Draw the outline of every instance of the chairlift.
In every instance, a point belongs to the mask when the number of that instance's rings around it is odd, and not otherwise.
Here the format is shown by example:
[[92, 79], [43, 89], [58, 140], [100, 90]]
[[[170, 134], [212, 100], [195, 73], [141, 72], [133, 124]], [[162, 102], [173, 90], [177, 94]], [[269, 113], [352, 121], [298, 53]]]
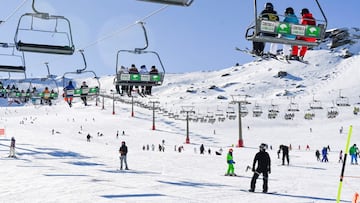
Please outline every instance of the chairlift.
[[275, 119], [279, 113], [279, 106], [275, 104], [272, 104], [272, 102], [268, 109], [268, 119]]
[[356, 103], [354, 106], [353, 110], [353, 114], [356, 115], [358, 115], [360, 111], [360, 103]]
[[7, 50], [3, 52], [1, 50], [0, 55], [1, 62], [0, 67], [0, 72], [14, 72], [25, 73], [26, 68], [25, 67], [25, 60], [23, 52], [20, 52], [15, 49], [17, 47], [13, 44], [9, 43], [0, 43], [0, 48], [3, 50]]
[[[97, 104], [97, 97], [99, 96], [100, 88], [100, 82], [98, 77], [94, 71], [90, 70], [85, 70], [87, 69], [87, 65], [84, 53], [83, 54], [84, 51], [83, 50], [79, 50], [79, 51], [82, 56], [84, 64], [84, 68], [80, 69], [78, 69], [74, 72], [65, 72], [62, 77], [63, 81], [64, 95], [65, 98], [72, 97], [84, 97], [91, 98], [95, 97], [96, 99], [96, 106]], [[97, 85], [86, 88], [82, 88], [80, 87], [76, 88], [73, 90], [66, 90], [66, 75], [73, 74], [77, 75], [82, 74], [87, 74], [85, 73], [89, 73], [93, 75]]]
[[262, 108], [259, 104], [256, 103], [254, 107], [253, 108], [253, 117], [260, 117], [262, 114], [263, 113]]
[[331, 119], [337, 117], [339, 114], [338, 108], [334, 106], [333, 107], [329, 107], [327, 110], [327, 117]]
[[305, 112], [304, 117], [306, 120], [311, 120], [315, 117], [315, 113], [313, 109], [309, 108], [311, 109], [307, 109]]
[[247, 116], [249, 112], [247, 107], [245, 105], [241, 105], [240, 112], [240, 116], [243, 117]]
[[293, 120], [295, 116], [295, 113], [292, 111], [287, 111], [284, 116], [285, 120]]
[[[73, 42], [71, 28], [69, 20], [63, 16], [51, 15], [48, 13], [40, 12], [35, 9], [35, 0], [33, 0], [32, 4], [32, 8], [35, 13], [26, 13], [21, 16], [18, 22], [17, 28], [15, 34], [14, 40], [16, 47], [19, 51], [42, 53], [55, 54], [71, 55], [74, 53], [75, 49]], [[34, 42], [35, 39], [40, 42]]]
[[336, 102], [336, 106], [344, 107], [349, 106], [350, 106], [349, 102], [349, 98], [341, 95], [341, 90], [339, 90], [339, 97], [337, 97]]
[[[295, 24], [276, 21], [271, 21], [264, 19], [260, 18], [257, 11], [257, 0], [254, 0], [254, 13], [255, 19], [253, 23], [247, 28], [245, 36], [246, 39], [251, 41], [258, 42], [268, 42], [273, 43], [294, 45], [311, 47], [318, 46], [323, 39], [324, 39], [327, 26], [327, 19], [323, 10], [318, 1], [319, 0], [315, 0], [317, 5], [320, 10], [324, 20], [315, 20], [320, 23], [316, 26]], [[309, 42], [302, 40], [294, 40], [278, 37], [267, 36], [263, 36], [261, 33], [273, 34], [277, 36], [283, 34], [288, 34], [295, 35], [298, 37], [307, 37], [316, 38], [316, 42]]]
[[223, 110], [222, 110], [218, 108], [216, 112], [215, 113], [215, 117], [218, 118], [218, 121], [221, 122], [225, 121], [225, 117], [226, 118], [224, 114]]
[[139, 1], [150, 2], [154, 3], [158, 3], [170, 5], [185, 6], [186, 6], [186, 7], [191, 5], [192, 4], [194, 0], [137, 0]]
[[[148, 43], [148, 39], [146, 30], [143, 22], [139, 22], [143, 30], [145, 38], [145, 47], [141, 48], [136, 48], [133, 50], [120, 50], [117, 52], [116, 65], [116, 76], [114, 80], [114, 83], [117, 87], [122, 86], [147, 86], [149, 87], [154, 86], [158, 86], [162, 85], [164, 79], [165, 73], [165, 69], [158, 53], [154, 51], [147, 51]], [[157, 73], [133, 73], [125, 72], [121, 70], [121, 66], [126, 68], [126, 65], [121, 63], [122, 58], [119, 55], [123, 53], [128, 53], [137, 55], [146, 54], [154, 56], [157, 60], [161, 68], [161, 71], [157, 66]]]
[[322, 104], [320, 100], [317, 100], [313, 99], [313, 100], [310, 104], [310, 109], [319, 110], [323, 109]]
[[226, 112], [226, 117], [230, 120], [235, 120], [236, 118], [235, 108], [232, 106], [228, 106]]

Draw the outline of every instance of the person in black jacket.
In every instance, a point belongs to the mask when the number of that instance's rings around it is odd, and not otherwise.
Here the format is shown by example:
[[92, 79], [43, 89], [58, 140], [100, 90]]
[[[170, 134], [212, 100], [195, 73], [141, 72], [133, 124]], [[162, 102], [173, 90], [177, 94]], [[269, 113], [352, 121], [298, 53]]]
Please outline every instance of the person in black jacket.
[[287, 162], [287, 165], [289, 165], [289, 147], [285, 145], [280, 145], [279, 150], [283, 151], [282, 152], [282, 165], [285, 165], [285, 158]]
[[[269, 2], [265, 4], [265, 8], [264, 9], [261, 13], [259, 17], [262, 19], [272, 21], [279, 21], [279, 17], [277, 13], [274, 9], [274, 7], [272, 3]], [[264, 53], [265, 43], [263, 42], [253, 42], [253, 52], [255, 55], [262, 56]], [[277, 47], [277, 45], [273, 43], [270, 46], [270, 53], [274, 55], [276, 55]], [[276, 34], [262, 33], [260, 33], [260, 35], [267, 36], [276, 37]]]
[[119, 150], [120, 156], [120, 170], [122, 170], [123, 166], [123, 161], [125, 164], [125, 170], [130, 170], [128, 169], [127, 160], [127, 155], [128, 149], [125, 143], [125, 141], [122, 141], [122, 144]]
[[[267, 193], [268, 189], [268, 174], [272, 173], [271, 172], [271, 160], [269, 154], [266, 152], [267, 146], [266, 144], [262, 143], [259, 148], [260, 148], [259, 152], [256, 154], [253, 163], [252, 170], [254, 173], [254, 174], [251, 181], [250, 192], [254, 192], [255, 190], [256, 181], [260, 174], [264, 175], [263, 176], [263, 192], [266, 193]], [[257, 163], [257, 167], [255, 169], [255, 167]]]

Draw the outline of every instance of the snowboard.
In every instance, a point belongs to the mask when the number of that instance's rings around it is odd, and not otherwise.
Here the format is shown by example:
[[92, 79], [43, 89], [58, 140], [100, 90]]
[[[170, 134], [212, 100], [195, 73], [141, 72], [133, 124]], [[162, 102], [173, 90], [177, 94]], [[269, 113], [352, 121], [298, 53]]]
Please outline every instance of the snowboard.
[[277, 194], [277, 192], [272, 192], [274, 191], [270, 192], [266, 192], [266, 193], [259, 191], [250, 192], [249, 190], [241, 189], [240, 190], [240, 191], [249, 193], [262, 194], [271, 194], [269, 195], [273, 194]]

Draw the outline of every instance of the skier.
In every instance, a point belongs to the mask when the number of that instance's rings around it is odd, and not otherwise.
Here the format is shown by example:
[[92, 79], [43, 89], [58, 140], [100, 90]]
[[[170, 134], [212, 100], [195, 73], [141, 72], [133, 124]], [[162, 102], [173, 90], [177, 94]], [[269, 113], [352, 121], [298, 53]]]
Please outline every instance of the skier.
[[352, 144], [354, 145], [351, 147], [350, 146], [349, 153], [351, 157], [351, 164], [358, 164], [357, 159], [358, 148], [357, 148], [356, 144]]
[[[276, 11], [275, 12], [274, 7], [272, 3], [268, 2], [265, 5], [265, 9], [261, 12], [260, 17], [262, 19], [273, 21], [279, 21], [279, 18]], [[252, 53], [259, 56], [262, 56], [264, 51], [265, 45], [265, 43], [263, 42], [253, 42], [253, 49]], [[270, 54], [275, 55], [277, 54], [277, 48], [276, 44], [272, 43], [270, 45]], [[260, 35], [267, 36], [276, 37], [276, 34], [260, 33]]]
[[89, 134], [87, 134], [86, 138], [87, 136], [87, 142], [90, 142], [91, 135]]
[[234, 165], [232, 165], [236, 163], [233, 160], [233, 156], [232, 154], [233, 150], [234, 149], [230, 148], [227, 155], [227, 162], [228, 166], [227, 173], [224, 175], [229, 176], [236, 176], [236, 174], [234, 172]]
[[120, 170], [122, 170], [123, 166], [123, 161], [125, 164], [125, 170], [129, 170], [128, 168], [127, 161], [127, 157], [128, 149], [125, 143], [125, 141], [122, 141], [122, 144], [119, 150], [120, 156]]
[[[301, 20], [301, 24], [304, 25], [311, 25], [316, 26], [316, 21], [313, 16], [307, 8], [303, 8], [301, 12], [302, 17]], [[300, 60], [303, 60], [304, 57], [308, 48], [307, 46], [302, 46], [300, 50], [299, 57]], [[316, 38], [303, 37], [299, 37], [300, 40], [303, 40], [309, 42], [315, 42], [316, 40]], [[298, 53], [298, 46], [293, 46], [293, 51], [292, 51], [294, 55], [297, 55]]]
[[[253, 163], [252, 170], [254, 173], [252, 178], [250, 187], [249, 192], [254, 192], [255, 190], [256, 181], [260, 174], [262, 173], [263, 177], [263, 193], [267, 193], [268, 191], [268, 176], [271, 172], [271, 160], [269, 155], [266, 151], [267, 147], [267, 145], [263, 143], [259, 146], [259, 152], [255, 155]], [[256, 169], [255, 170], [256, 163], [257, 165]]]
[[317, 161], [320, 161], [320, 151], [318, 150], [316, 150], [315, 154], [317, 158]]
[[11, 139], [10, 148], [9, 157], [11, 157], [15, 158], [16, 157], [15, 152], [15, 139], [13, 136]]
[[339, 161], [337, 162], [342, 163], [343, 163], [343, 152], [344, 151], [340, 150], [339, 155]]
[[285, 158], [287, 162], [287, 165], [289, 165], [289, 147], [284, 145], [280, 145], [280, 149], [282, 152], [282, 165], [285, 165]]
[[323, 147], [322, 152], [322, 157], [323, 157], [321, 161], [322, 162], [328, 162], [328, 160], [327, 156], [328, 152], [326, 151], [328, 151], [327, 147]]
[[200, 149], [200, 154], [204, 154], [205, 149], [203, 144], [201, 144]]
[[[292, 7], [288, 7], [285, 11], [285, 19], [282, 21], [285, 22], [294, 24], [298, 24], [299, 22], [297, 17], [294, 13], [294, 9]], [[293, 59], [297, 60], [298, 58], [298, 56], [293, 53], [290, 53], [291, 49], [292, 49], [291, 45], [285, 44], [283, 46], [283, 53], [285, 58], [288, 59]], [[280, 37], [287, 39], [294, 40], [296, 39], [296, 35], [286, 34], [284, 34]], [[293, 49], [294, 50], [297, 48]]]

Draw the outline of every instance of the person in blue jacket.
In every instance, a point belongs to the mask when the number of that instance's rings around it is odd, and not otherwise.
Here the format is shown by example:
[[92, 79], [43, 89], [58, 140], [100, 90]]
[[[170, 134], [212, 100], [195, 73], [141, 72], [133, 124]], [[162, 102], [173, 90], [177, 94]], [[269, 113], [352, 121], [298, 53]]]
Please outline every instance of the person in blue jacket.
[[[294, 9], [291, 7], [289, 7], [285, 9], [285, 17], [283, 21], [284, 22], [295, 24], [299, 24], [299, 21], [297, 17], [294, 13]], [[283, 53], [285, 57], [285, 58], [290, 59], [291, 55], [292, 46], [290, 45], [284, 44], [283, 47]], [[286, 34], [282, 34], [281, 37], [284, 38], [292, 40], [294, 40], [296, 39], [296, 35]]]
[[70, 107], [72, 107], [72, 103], [75, 86], [74, 88], [72, 81], [69, 81], [68, 85], [64, 88], [64, 97], [65, 101], [69, 104]]

